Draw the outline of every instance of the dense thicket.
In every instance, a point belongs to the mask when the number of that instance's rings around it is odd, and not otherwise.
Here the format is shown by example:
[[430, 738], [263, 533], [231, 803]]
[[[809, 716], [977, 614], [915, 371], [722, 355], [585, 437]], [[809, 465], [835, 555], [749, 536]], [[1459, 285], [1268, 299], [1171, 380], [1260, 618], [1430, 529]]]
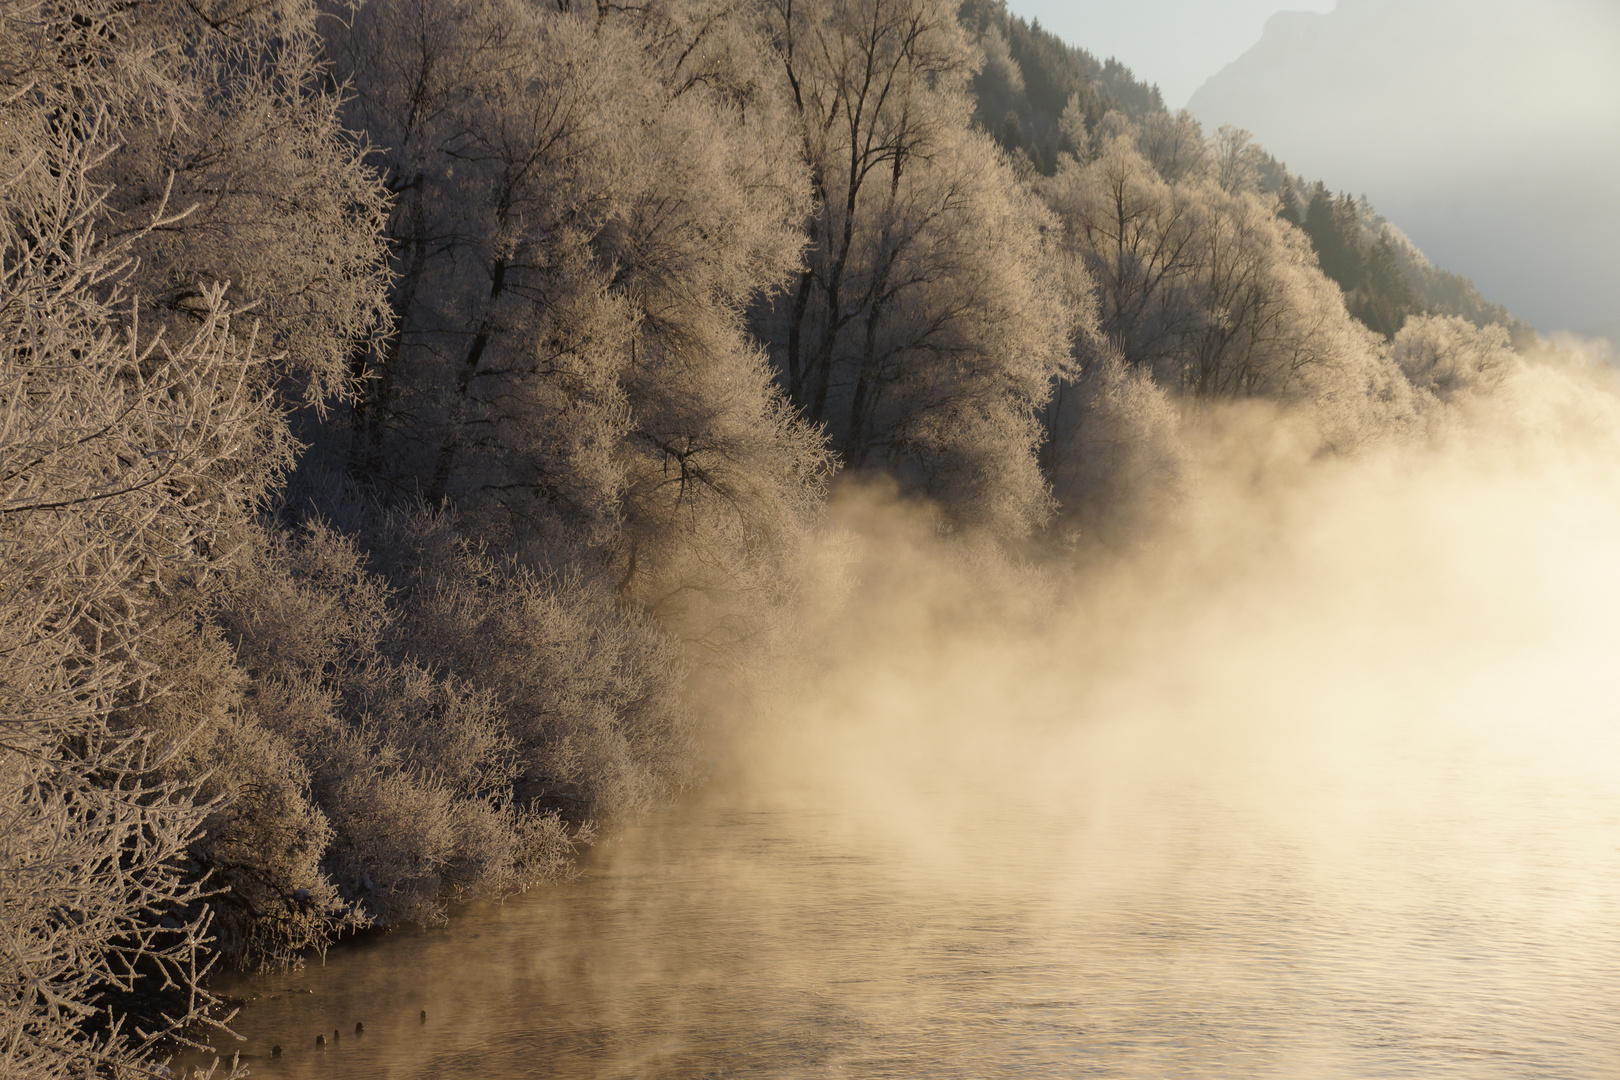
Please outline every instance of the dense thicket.
[[1438, 270], [1365, 206], [1317, 189], [1301, 208], [1282, 169], [1238, 131], [1207, 134], [1129, 76], [978, 0], [662, 0], [633, 8], [538, 7], [515, 0], [386, 0], [350, 5], [0, 0], [0, 919], [0, 1074], [32, 1077], [140, 1075], [212, 1014], [202, 976], [217, 957], [248, 968], [289, 965], [350, 929], [438, 919], [453, 897], [503, 894], [563, 875], [595, 825], [662, 804], [699, 777], [701, 717], [691, 686], [739, 679], [792, 637], [801, 568], [834, 468], [881, 477], [937, 507], [942, 529], [1001, 544], [1051, 537], [1131, 545], [1181, 498], [1187, 424], [1214, 401], [1286, 402], [1321, 454], [1415, 433], [1520, 365], [1500, 314]]
[[422, 2], [364, 6], [329, 36], [336, 72], [355, 87], [345, 117], [379, 149], [370, 157], [396, 196], [386, 230], [394, 262], [391, 334], [363, 360], [364, 387], [353, 408], [354, 468], [389, 494], [419, 490], [431, 504], [449, 498], [472, 526], [536, 566], [581, 565], [612, 594], [650, 609], [685, 636], [726, 637], [748, 605], [773, 603], [795, 535], [813, 513], [826, 465], [819, 436], [785, 405], [739, 315], [755, 294], [782, 283], [797, 263], [806, 196], [804, 170], [752, 6], [729, 0], [649, 5], [630, 12], [545, 10], [518, 3]]
[[174, 691], [223, 663], [208, 624], [211, 590], [245, 564], [258, 506], [294, 457], [283, 416], [286, 404], [329, 394], [349, 343], [380, 325], [380, 191], [355, 159], [318, 84], [313, 13], [293, 5], [237, 6], [54, 4], [17, 0], [0, 5], [0, 359], [6, 407], [0, 437], [0, 551], [4, 557], [0, 795], [4, 826], [1, 1072], [27, 1076], [120, 1074], [141, 1070], [166, 1043], [203, 1017], [210, 1001], [197, 982], [211, 962], [209, 882], [197, 863], [219, 816], [237, 813], [215, 791], [256, 764], [234, 755], [196, 767], [231, 718], [196, 711]]

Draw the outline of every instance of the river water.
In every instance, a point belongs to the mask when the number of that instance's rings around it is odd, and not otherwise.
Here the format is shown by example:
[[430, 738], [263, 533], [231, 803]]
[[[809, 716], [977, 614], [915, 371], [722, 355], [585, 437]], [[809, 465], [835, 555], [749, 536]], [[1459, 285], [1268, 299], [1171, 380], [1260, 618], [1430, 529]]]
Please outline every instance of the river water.
[[[225, 985], [252, 1000], [235, 1023], [255, 1075], [277, 1077], [1357, 1077], [1614, 1077], [1620, 1071], [1620, 794], [1612, 783], [1613, 743], [1551, 744], [1533, 732], [1517, 743], [1459, 735], [1414, 754], [1389, 742], [1380, 780], [1319, 761], [1296, 779], [1287, 801], [1309, 824], [1273, 812], [1279, 788], [1257, 802], [1222, 786], [1128, 768], [1130, 797], [1059, 814], [1014, 790], [955, 790], [959, 813], [938, 815], [944, 840], [866, 826], [837, 805], [715, 796], [635, 824], [591, 854], [578, 881], [505, 901], [458, 908], [445, 928], [403, 931], [338, 949], [299, 973]], [[319, 1051], [314, 1036], [343, 1037]]]

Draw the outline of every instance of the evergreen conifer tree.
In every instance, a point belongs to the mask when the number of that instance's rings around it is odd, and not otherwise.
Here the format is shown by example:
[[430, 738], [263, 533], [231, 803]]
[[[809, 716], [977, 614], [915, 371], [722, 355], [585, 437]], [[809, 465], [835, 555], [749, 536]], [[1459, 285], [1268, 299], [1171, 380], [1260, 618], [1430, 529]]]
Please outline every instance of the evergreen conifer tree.
[[1291, 182], [1285, 183], [1279, 196], [1279, 216], [1297, 227], [1304, 227], [1304, 214], [1297, 194]]

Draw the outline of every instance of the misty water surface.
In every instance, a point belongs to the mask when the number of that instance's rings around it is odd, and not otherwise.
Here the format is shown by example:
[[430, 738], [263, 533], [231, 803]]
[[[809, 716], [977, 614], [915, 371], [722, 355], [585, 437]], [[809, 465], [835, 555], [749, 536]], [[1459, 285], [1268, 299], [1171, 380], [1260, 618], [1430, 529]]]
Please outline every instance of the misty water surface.
[[[841, 806], [737, 807], [720, 799], [643, 822], [596, 853], [575, 885], [459, 911], [446, 929], [405, 932], [331, 953], [324, 966], [235, 986], [254, 999], [237, 1022], [257, 1075], [297, 1077], [1141, 1076], [1434, 1077], [1600, 1077], [1620, 1072], [1620, 932], [1613, 917], [1620, 899], [1620, 794], [1556, 745], [1457, 736], [1403, 759], [1392, 745], [1381, 779], [1301, 758], [1287, 809], [1312, 815], [1310, 829], [1178, 775], [1140, 777], [1135, 799], [1065, 823], [1001, 787], [963, 787], [950, 796], [972, 810], [948, 854], [921, 857], [847, 819]], [[337, 1028], [344, 1039], [319, 1053], [313, 1036]], [[273, 1042], [287, 1048], [279, 1062], [264, 1058]]]

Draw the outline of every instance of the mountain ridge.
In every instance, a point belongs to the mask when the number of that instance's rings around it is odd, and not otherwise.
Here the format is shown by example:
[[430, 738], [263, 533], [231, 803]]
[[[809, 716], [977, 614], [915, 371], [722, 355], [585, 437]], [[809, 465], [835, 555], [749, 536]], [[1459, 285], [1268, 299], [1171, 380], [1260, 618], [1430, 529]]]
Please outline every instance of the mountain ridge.
[[1269, 19], [1260, 40], [1206, 81], [1189, 99], [1189, 110], [1212, 127], [1229, 123], [1255, 131], [1270, 150], [1307, 174], [1329, 176], [1352, 191], [1367, 192], [1435, 261], [1466, 267], [1489, 293], [1505, 298], [1518, 314], [1547, 329], [1605, 324], [1620, 312], [1620, 216], [1606, 182], [1620, 166], [1620, 9], [1586, 0], [1559, 0], [1534, 8], [1514, 0], [1422, 0], [1401, 4], [1368, 0], [1321, 13], [1283, 11]]
[[[1007, 151], [1041, 174], [1052, 175], [1060, 156], [1080, 150], [1063, 129], [1062, 114], [1070, 94], [1088, 133], [1095, 133], [1107, 112], [1117, 109], [1134, 122], [1170, 114], [1157, 91], [1116, 61], [1098, 62], [1091, 53], [1010, 12], [1003, 0], [964, 0], [960, 16], [985, 53], [985, 65], [975, 79], [976, 121]], [[1259, 145], [1256, 164], [1262, 188], [1279, 199], [1279, 213], [1306, 231], [1329, 276], [1342, 288], [1357, 317], [1387, 336], [1396, 332], [1408, 311], [1459, 316], [1481, 326], [1493, 324], [1507, 328], [1519, 342], [1531, 340], [1532, 328], [1501, 304], [1485, 298], [1469, 277], [1440, 268], [1402, 228], [1383, 240], [1389, 220], [1365, 199], [1296, 171]], [[1261, 42], [1251, 49], [1277, 49], [1290, 56], [1290, 42], [1274, 40], [1281, 34], [1297, 34], [1304, 41], [1320, 31], [1326, 16], [1314, 12], [1286, 11], [1272, 15]], [[1386, 273], [1378, 285], [1371, 267], [1378, 260], [1400, 266], [1405, 282]]]

